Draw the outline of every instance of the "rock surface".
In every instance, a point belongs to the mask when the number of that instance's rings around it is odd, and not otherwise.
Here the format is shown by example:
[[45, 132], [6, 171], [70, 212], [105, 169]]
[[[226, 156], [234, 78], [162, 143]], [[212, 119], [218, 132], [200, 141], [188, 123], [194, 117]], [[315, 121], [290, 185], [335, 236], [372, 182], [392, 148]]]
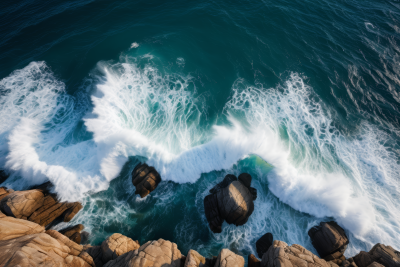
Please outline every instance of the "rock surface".
[[252, 254], [251, 253], [248, 257], [248, 267], [261, 267], [261, 261], [258, 259]]
[[228, 249], [222, 249], [218, 256], [217, 260], [214, 266], [215, 267], [244, 267], [245, 262], [243, 257], [234, 253]]
[[81, 232], [84, 228], [85, 227], [81, 224], [76, 225], [72, 226], [63, 229], [59, 231], [62, 234], [66, 236], [71, 240], [78, 244], [82, 243], [81, 242]]
[[15, 191], [11, 189], [7, 189], [6, 187], [0, 187], [0, 201], [5, 197], [10, 194], [14, 192]]
[[317, 251], [320, 257], [324, 258], [331, 254], [339, 251], [340, 253], [344, 254], [345, 251], [349, 242], [349, 241], [343, 229], [335, 222], [331, 221], [332, 222], [321, 222], [320, 225], [314, 227], [309, 230], [308, 235], [310, 236], [312, 243], [314, 247]]
[[295, 266], [308, 267], [339, 267], [335, 263], [329, 262], [324, 261], [326, 260], [321, 259], [303, 247], [299, 245], [295, 244], [289, 247], [285, 242], [281, 241], [275, 240], [272, 245], [266, 253], [262, 256], [261, 266], [266, 267], [291, 267]]
[[45, 231], [44, 227], [32, 222], [26, 220], [14, 218], [15, 217], [6, 216], [2, 213], [0, 213], [0, 240], [7, 240], [16, 238], [27, 235], [41, 233]]
[[18, 218], [26, 219], [36, 210], [43, 205], [44, 195], [41, 191], [37, 190], [28, 190], [26, 191], [16, 191], [6, 196], [1, 200], [0, 205], [0, 210], [8, 216], [12, 216]]
[[119, 256], [128, 252], [131, 251], [138, 249], [140, 246], [138, 241], [134, 241], [130, 238], [118, 233], [115, 233], [102, 242], [101, 246], [102, 252], [102, 262], [106, 263], [107, 262], [115, 259]]
[[390, 246], [386, 246], [382, 244], [378, 243], [368, 252], [362, 251], [360, 253], [353, 257], [354, 263], [359, 267], [367, 267], [375, 262], [375, 263], [383, 265], [386, 267], [400, 267], [400, 252], [395, 250]]
[[259, 258], [262, 258], [263, 254], [268, 251], [269, 247], [271, 247], [273, 243], [273, 235], [270, 233], [265, 233], [258, 241], [257, 239], [256, 245], [257, 253]]
[[198, 267], [205, 266], [206, 262], [206, 258], [201, 255], [196, 251], [191, 249], [189, 251], [185, 261], [184, 267]]
[[124, 254], [120, 256], [114, 260], [110, 261], [103, 266], [105, 267], [149, 267], [153, 266], [158, 267], [181, 267], [181, 258], [183, 257], [176, 244], [162, 239], [155, 241], [149, 241], [143, 245], [138, 249]]
[[256, 189], [246, 186], [251, 184], [251, 176], [248, 174], [241, 174], [241, 179], [239, 180], [233, 175], [227, 175], [223, 181], [210, 190], [210, 194], [205, 197], [204, 202], [205, 214], [211, 230], [215, 233], [220, 233], [222, 230], [221, 226], [224, 220], [229, 224], [233, 224], [237, 226], [245, 224], [254, 210], [254, 201], [257, 195], [256, 193]]
[[146, 164], [139, 163], [134, 169], [132, 172], [132, 182], [133, 184], [136, 188], [135, 194], [139, 194], [142, 198], [146, 196], [151, 192], [156, 189], [156, 188], [161, 181], [161, 178], [159, 174], [155, 169], [154, 167], [151, 167]]

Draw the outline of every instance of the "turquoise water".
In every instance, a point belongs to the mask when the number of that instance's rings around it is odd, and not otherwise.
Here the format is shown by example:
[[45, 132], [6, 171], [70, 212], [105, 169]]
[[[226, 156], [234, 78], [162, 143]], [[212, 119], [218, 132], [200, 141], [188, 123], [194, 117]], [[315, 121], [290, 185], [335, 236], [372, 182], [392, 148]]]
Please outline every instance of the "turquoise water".
[[[400, 56], [399, 1], [273, 1], [168, 1], [60, 1], [56, 3], [23, 1], [1, 2], [0, 7], [0, 166], [12, 175], [4, 184], [18, 190], [49, 180], [55, 185], [55, 190], [63, 200], [79, 200], [84, 202], [84, 209], [70, 224], [83, 223], [91, 235], [90, 242], [97, 245], [108, 235], [119, 232], [143, 243], [151, 239], [163, 238], [176, 242], [183, 253], [194, 248], [205, 256], [216, 255], [223, 246], [243, 255], [255, 252], [255, 241], [267, 231], [290, 244], [298, 243], [315, 252], [307, 235], [308, 229], [321, 221], [334, 220], [344, 227], [351, 240], [345, 256], [352, 256], [380, 241], [400, 250], [399, 122]], [[238, 174], [249, 172], [259, 193], [254, 212], [246, 225], [239, 227], [224, 225], [222, 234], [213, 234], [208, 228], [203, 209], [203, 200], [210, 189], [228, 173]], [[155, 166], [164, 181], [144, 200], [135, 196], [130, 174], [139, 160]]]

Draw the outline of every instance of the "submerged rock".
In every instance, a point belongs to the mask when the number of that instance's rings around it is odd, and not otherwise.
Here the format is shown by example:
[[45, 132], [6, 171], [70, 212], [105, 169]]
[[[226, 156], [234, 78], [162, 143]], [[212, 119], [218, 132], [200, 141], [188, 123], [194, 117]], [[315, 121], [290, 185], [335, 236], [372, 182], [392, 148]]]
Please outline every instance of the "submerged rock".
[[0, 170], [0, 184], [1, 184], [7, 180], [9, 176], [7, 174], [4, 170]]
[[314, 247], [317, 251], [320, 257], [324, 258], [333, 253], [338, 252], [344, 254], [345, 251], [349, 242], [344, 230], [335, 222], [331, 221], [332, 222], [321, 222], [320, 225], [314, 227], [309, 230], [308, 235], [310, 236], [312, 243]]
[[261, 265], [263, 267], [291, 267], [295, 266], [310, 267], [339, 267], [335, 263], [329, 262], [324, 261], [326, 260], [321, 259], [300, 245], [294, 244], [290, 246], [282, 241], [274, 240], [273, 244], [263, 256], [262, 258]]
[[251, 183], [251, 176], [248, 174], [240, 174], [241, 179], [239, 180], [233, 175], [228, 174], [223, 181], [210, 190], [210, 194], [205, 197], [204, 202], [205, 214], [211, 230], [215, 233], [220, 233], [222, 230], [221, 226], [224, 220], [229, 224], [233, 224], [237, 226], [245, 224], [254, 210], [254, 204], [253, 202], [257, 196], [256, 189], [249, 187]]
[[271, 247], [273, 243], [273, 236], [271, 233], [267, 233], [261, 237], [256, 243], [256, 247], [258, 256], [260, 258], [262, 258], [263, 254], [268, 251], [269, 247]]
[[151, 167], [146, 164], [139, 163], [134, 169], [132, 172], [132, 182], [133, 184], [136, 188], [135, 194], [139, 194], [142, 198], [146, 196], [151, 192], [156, 189], [156, 188], [161, 181], [161, 178], [159, 174], [155, 169], [154, 167]]

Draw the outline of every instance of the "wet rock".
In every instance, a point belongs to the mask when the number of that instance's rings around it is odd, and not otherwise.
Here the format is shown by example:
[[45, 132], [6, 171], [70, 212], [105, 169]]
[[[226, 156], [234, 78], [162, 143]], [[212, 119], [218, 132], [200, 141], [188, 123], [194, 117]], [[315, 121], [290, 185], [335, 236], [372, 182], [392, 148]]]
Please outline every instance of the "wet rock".
[[258, 259], [252, 254], [251, 253], [248, 257], [248, 267], [261, 267], [261, 261]]
[[189, 251], [184, 264], [184, 267], [201, 267], [206, 265], [206, 258], [199, 254], [197, 251], [193, 250], [189, 250]]
[[132, 172], [132, 182], [133, 184], [136, 188], [135, 194], [139, 194], [142, 198], [146, 196], [151, 192], [156, 189], [156, 188], [161, 181], [161, 178], [159, 174], [155, 169], [154, 167], [151, 167], [146, 164], [139, 163], [134, 169]]
[[4, 170], [0, 170], [0, 184], [1, 184], [7, 180], [9, 176], [7, 174]]
[[378, 243], [368, 252], [362, 251], [360, 253], [353, 257], [355, 264], [359, 267], [367, 267], [375, 262], [382, 265], [386, 267], [400, 267], [400, 252], [394, 249], [390, 246], [386, 246], [382, 244]]
[[245, 262], [243, 257], [234, 253], [228, 249], [222, 249], [218, 256], [217, 260], [214, 267], [244, 267], [244, 264]]
[[26, 220], [14, 218], [15, 217], [6, 216], [2, 213], [0, 213], [0, 240], [7, 240], [16, 238], [27, 235], [41, 233], [45, 231], [44, 227], [32, 222]]
[[137, 250], [140, 246], [138, 241], [134, 241], [130, 238], [118, 233], [116, 233], [104, 240], [101, 246], [102, 252], [102, 259], [103, 263], [116, 259], [117, 257], [130, 251]]
[[45, 233], [39, 233], [37, 234], [31, 234], [8, 240], [0, 241], [0, 251], [3, 251], [0, 255], [0, 263], [7, 263], [3, 266], [17, 266], [21, 267], [42, 266], [88, 267], [92, 266], [82, 258], [72, 254], [70, 248], [60, 241]]
[[0, 210], [8, 216], [12, 216], [16, 218], [26, 219], [36, 210], [43, 205], [44, 195], [41, 191], [37, 190], [28, 190], [26, 191], [16, 191], [6, 196], [1, 200], [0, 205]]
[[262, 267], [290, 267], [294, 266], [311, 267], [339, 267], [335, 263], [329, 262], [324, 261], [326, 260], [321, 259], [300, 245], [294, 244], [292, 246], [288, 246], [285, 242], [281, 241], [275, 240], [272, 245], [267, 252], [263, 255], [261, 263]]
[[344, 254], [345, 251], [349, 242], [344, 230], [335, 222], [331, 221], [332, 222], [321, 222], [320, 225], [314, 227], [309, 230], [308, 235], [310, 236], [312, 243], [314, 247], [317, 251], [320, 257], [324, 258], [331, 254], [332, 254], [338, 251]]
[[155, 241], [149, 241], [136, 250], [128, 252], [105, 264], [104, 267], [150, 267], [154, 266], [173, 267], [181, 267], [181, 262], [182, 254], [178, 249], [176, 244], [162, 239]]
[[81, 244], [81, 232], [84, 228], [85, 227], [81, 224], [79, 224], [77, 225], [71, 226], [63, 229], [59, 231], [62, 234], [66, 236], [71, 240], [78, 244]]
[[204, 202], [205, 214], [211, 230], [215, 233], [220, 233], [222, 230], [221, 226], [224, 220], [229, 224], [233, 224], [237, 226], [245, 224], [252, 213], [254, 209], [254, 205], [253, 201], [256, 197], [251, 191], [256, 191], [256, 189], [246, 186], [252, 181], [248, 174], [243, 174], [240, 181], [233, 175], [227, 175], [223, 181], [210, 190], [211, 194], [205, 197]]
[[256, 242], [256, 246], [257, 252], [259, 258], [262, 258], [263, 254], [268, 251], [269, 247], [272, 246], [273, 242], [273, 235], [270, 233], [266, 233]]
[[81, 234], [81, 244], [83, 244], [83, 245], [88, 243], [89, 241], [90, 234], [88, 232], [84, 231], [83, 231], [79, 234]]

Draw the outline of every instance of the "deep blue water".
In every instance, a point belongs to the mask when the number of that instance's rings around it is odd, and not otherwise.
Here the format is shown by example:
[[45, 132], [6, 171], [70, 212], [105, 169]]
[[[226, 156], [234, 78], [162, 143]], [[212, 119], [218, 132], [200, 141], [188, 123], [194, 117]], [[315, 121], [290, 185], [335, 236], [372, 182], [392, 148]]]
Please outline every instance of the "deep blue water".
[[[1, 1], [0, 9], [0, 167], [12, 175], [4, 184], [18, 190], [50, 179], [61, 199], [84, 201], [85, 208], [70, 224], [83, 223], [91, 235], [91, 244], [99, 243], [111, 233], [118, 232], [143, 242], [151, 239], [164, 238], [176, 242], [183, 254], [192, 248], [207, 256], [216, 255], [223, 246], [243, 255], [254, 253], [256, 240], [266, 232], [272, 232], [277, 240], [300, 244], [315, 252], [307, 235], [308, 229], [321, 221], [335, 219], [348, 233], [351, 242], [345, 256], [351, 256], [380, 242], [400, 249], [400, 153], [399, 96], [400, 82], [400, 1], [324, 1], [298, 0], [286, 1], [95, 1]], [[203, 209], [203, 199], [209, 190], [228, 173], [240, 174], [248, 171], [253, 177], [253, 185], [259, 192], [254, 213], [244, 227], [224, 225], [222, 234], [213, 234], [208, 228]], [[141, 200], [134, 193], [130, 173], [139, 160], [155, 166], [164, 180], [151, 195]]]

